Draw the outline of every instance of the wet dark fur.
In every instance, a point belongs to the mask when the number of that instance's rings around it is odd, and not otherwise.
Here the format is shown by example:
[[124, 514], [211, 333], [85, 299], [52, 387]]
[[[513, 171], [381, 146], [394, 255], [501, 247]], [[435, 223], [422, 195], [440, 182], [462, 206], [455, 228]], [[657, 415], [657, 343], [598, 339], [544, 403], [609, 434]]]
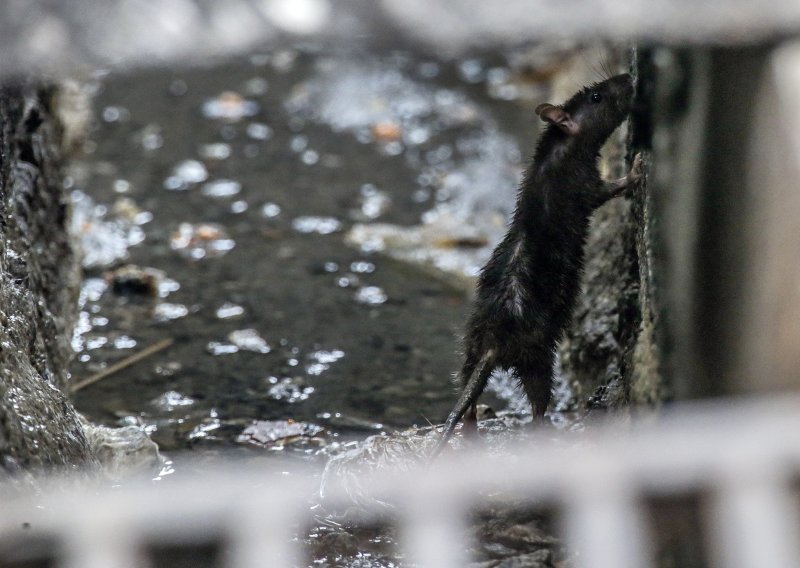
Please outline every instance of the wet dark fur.
[[[620, 193], [601, 179], [597, 166], [600, 148], [610, 135], [625, 119], [629, 111], [633, 93], [632, 80], [628, 75], [621, 75], [583, 89], [560, 108], [571, 116], [580, 129], [576, 134], [567, 133], [556, 124], [550, 124], [541, 136], [532, 162], [524, 174], [509, 229], [480, 274], [474, 308], [466, 328], [464, 365], [457, 377], [462, 392], [458, 402], [449, 416], [435, 453], [440, 451], [467, 410], [469, 419], [474, 420], [475, 405], [491, 374], [497, 368], [511, 370], [531, 403], [534, 420], [542, 418], [550, 402], [556, 349], [569, 322], [578, 293], [590, 216], [596, 208]], [[591, 102], [592, 93], [601, 93], [600, 102]]]

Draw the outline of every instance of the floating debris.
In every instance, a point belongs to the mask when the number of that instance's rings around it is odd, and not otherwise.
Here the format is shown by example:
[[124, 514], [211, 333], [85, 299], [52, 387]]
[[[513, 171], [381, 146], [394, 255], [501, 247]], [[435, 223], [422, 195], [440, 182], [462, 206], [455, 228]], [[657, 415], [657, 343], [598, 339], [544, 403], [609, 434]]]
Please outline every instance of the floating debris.
[[108, 343], [108, 338], [101, 336], [97, 336], [93, 337], [87, 337], [85, 341], [85, 346], [86, 350], [94, 350], [104, 346]]
[[177, 231], [172, 234], [170, 242], [171, 248], [192, 259], [197, 260], [209, 257], [218, 257], [227, 253], [235, 246], [235, 242], [229, 238], [226, 231], [220, 224], [202, 223], [195, 225], [188, 223], [181, 223]]
[[143, 296], [156, 297], [160, 295], [160, 291], [159, 286], [166, 276], [164, 272], [156, 269], [147, 267], [143, 268], [132, 264], [128, 264], [111, 271], [104, 273], [103, 277], [107, 284], [109, 284], [113, 293], [124, 296]]
[[202, 162], [196, 160], [190, 159], [181, 162], [173, 168], [172, 174], [164, 181], [164, 187], [169, 190], [174, 191], [183, 191], [189, 189], [194, 185], [205, 181], [208, 177], [208, 172], [205, 166]]
[[259, 106], [256, 102], [245, 99], [238, 93], [233, 91], [225, 91], [215, 98], [205, 101], [202, 106], [202, 112], [205, 117], [215, 119], [221, 119], [233, 122], [238, 121], [245, 117], [249, 117], [257, 114], [259, 110]]
[[181, 408], [191, 406], [195, 404], [195, 399], [184, 395], [176, 391], [169, 391], [164, 393], [150, 402], [151, 406], [163, 411], [171, 412], [177, 408]]
[[388, 299], [388, 295], [378, 286], [366, 286], [358, 289], [354, 297], [356, 302], [369, 305], [377, 305], [385, 303]]
[[221, 355], [233, 354], [242, 351], [249, 351], [264, 354], [271, 353], [271, 348], [267, 342], [262, 338], [256, 330], [252, 329], [244, 329], [231, 332], [228, 336], [228, 342], [211, 341], [207, 344], [206, 349], [209, 353], [216, 356]]
[[163, 322], [178, 319], [189, 314], [189, 310], [184, 304], [163, 302], [156, 305], [153, 311], [153, 316], [156, 321]]
[[471, 289], [481, 266], [485, 263], [491, 252], [491, 245], [503, 227], [503, 220], [498, 216], [495, 227], [488, 236], [487, 232], [473, 224], [467, 223], [463, 218], [441, 212], [436, 221], [416, 226], [407, 227], [385, 224], [355, 224], [346, 237], [346, 242], [357, 247], [366, 253], [380, 252], [398, 260], [419, 266], [440, 277], [445, 276], [455, 285], [466, 290]]
[[270, 352], [271, 348], [255, 329], [243, 329], [231, 332], [228, 336], [229, 341], [241, 350], [255, 352], [265, 354]]
[[206, 349], [208, 353], [215, 356], [231, 354], [237, 353], [239, 350], [238, 346], [230, 343], [226, 343], [214, 341], [207, 343]]
[[241, 190], [241, 184], [236, 181], [225, 179], [219, 179], [207, 183], [203, 185], [201, 190], [202, 194], [210, 197], [219, 198], [230, 197], [238, 194]]
[[292, 222], [292, 226], [295, 231], [302, 233], [315, 233], [323, 235], [331, 234], [340, 231], [342, 227], [342, 223], [337, 219], [333, 217], [315, 216], [303, 216], [295, 218]]
[[393, 122], [385, 121], [373, 124], [370, 128], [370, 131], [374, 140], [381, 143], [387, 143], [401, 140], [403, 135], [403, 131], [400, 125]]
[[281, 449], [288, 445], [300, 442], [314, 442], [320, 445], [323, 441], [315, 436], [325, 431], [322, 427], [314, 424], [303, 422], [296, 422], [292, 420], [277, 420], [275, 421], [254, 421], [250, 426], [246, 427], [238, 437], [236, 442], [249, 444], [270, 449]]
[[113, 345], [115, 349], [130, 349], [134, 348], [137, 344], [136, 340], [126, 335], [122, 335], [117, 337], [113, 341]]
[[244, 308], [241, 306], [230, 302], [226, 302], [216, 310], [215, 314], [218, 319], [227, 319], [234, 318], [240, 316], [244, 314]]
[[83, 192], [75, 190], [70, 195], [72, 209], [71, 232], [78, 237], [82, 256], [82, 265], [86, 268], [95, 268], [109, 266], [128, 258], [128, 248], [142, 243], [146, 236], [141, 228], [126, 218], [109, 215], [109, 210], [107, 206], [98, 204]]

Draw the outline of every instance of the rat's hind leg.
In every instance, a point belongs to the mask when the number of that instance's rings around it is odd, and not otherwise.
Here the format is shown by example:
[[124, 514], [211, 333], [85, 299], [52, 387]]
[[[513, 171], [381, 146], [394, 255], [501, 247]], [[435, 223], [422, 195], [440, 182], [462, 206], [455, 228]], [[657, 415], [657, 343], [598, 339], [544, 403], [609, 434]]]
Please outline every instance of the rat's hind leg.
[[459, 378], [462, 388], [458, 401], [446, 420], [441, 437], [433, 451], [432, 458], [439, 454], [453, 433], [457, 424], [465, 414], [469, 413], [474, 421], [475, 426], [473, 430], [477, 430], [475, 414], [477, 400], [484, 389], [495, 367], [493, 350], [488, 350], [477, 364], [466, 363]]
[[554, 355], [550, 354], [537, 361], [528, 364], [515, 370], [515, 374], [519, 381], [531, 405], [533, 424], [543, 423], [544, 416], [552, 397]]
[[469, 406], [462, 419], [462, 433], [466, 436], [474, 436], [478, 433], [477, 420], [477, 403], [474, 403]]

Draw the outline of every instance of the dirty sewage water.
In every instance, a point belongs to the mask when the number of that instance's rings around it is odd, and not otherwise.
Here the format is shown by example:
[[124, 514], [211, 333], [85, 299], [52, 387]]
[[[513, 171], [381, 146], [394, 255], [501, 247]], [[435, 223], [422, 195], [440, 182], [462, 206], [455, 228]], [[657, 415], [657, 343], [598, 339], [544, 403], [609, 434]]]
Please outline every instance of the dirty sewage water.
[[[442, 421], [456, 397], [449, 376], [459, 367], [458, 338], [467, 316], [472, 279], [504, 231], [524, 158], [531, 153], [538, 127], [530, 102], [545, 100], [549, 86], [541, 80], [517, 83], [506, 56], [443, 62], [396, 52], [383, 54], [331, 51], [308, 45], [256, 54], [207, 68], [98, 74], [93, 84], [95, 123], [82, 156], [71, 165], [66, 187], [72, 192], [75, 230], [85, 251], [80, 323], [74, 337], [73, 385], [107, 371], [109, 375], [75, 392], [75, 405], [93, 421], [112, 426], [143, 425], [171, 461], [157, 479], [233, 455], [258, 458], [278, 453], [318, 464], [371, 434]], [[346, 529], [320, 507], [317, 525], [304, 535], [310, 562], [316, 565], [395, 566], [400, 564], [392, 528]], [[525, 409], [524, 401], [502, 376], [482, 399], [497, 409]], [[537, 515], [511, 520], [536, 535], [549, 534]], [[153, 347], [155, 351], [135, 364], [115, 371], [115, 363]], [[477, 557], [498, 558], [497, 549], [487, 544]], [[550, 539], [535, 553], [550, 558]], [[527, 105], [517, 100], [527, 88]], [[157, 565], [178, 565], [162, 558]]]
[[[82, 157], [73, 164], [67, 183], [73, 197], [76, 230], [87, 252], [73, 378], [76, 383], [147, 347], [172, 340], [168, 347], [75, 393], [76, 406], [92, 420], [110, 425], [144, 424], [163, 451], [213, 456], [218, 450], [265, 448], [312, 456], [320, 449], [382, 431], [442, 421], [455, 397], [449, 378], [458, 365], [458, 337], [467, 313], [469, 282], [501, 233], [512, 203], [523, 154], [515, 140], [533, 145], [535, 122], [530, 109], [507, 101], [515, 96], [506, 67], [477, 60], [443, 63], [400, 53], [374, 55], [321, 52], [314, 45], [245, 57], [217, 67], [177, 71], [148, 70], [129, 75], [98, 73], [95, 88], [95, 124]], [[431, 266], [446, 267], [448, 277], [433, 276]], [[507, 404], [486, 396], [499, 409]]]

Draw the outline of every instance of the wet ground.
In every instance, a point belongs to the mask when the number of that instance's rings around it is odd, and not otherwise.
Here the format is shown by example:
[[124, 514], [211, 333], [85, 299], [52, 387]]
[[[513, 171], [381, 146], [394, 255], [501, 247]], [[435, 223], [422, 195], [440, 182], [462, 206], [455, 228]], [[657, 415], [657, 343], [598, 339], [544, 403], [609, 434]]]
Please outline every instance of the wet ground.
[[[271, 53], [260, 53], [201, 69], [98, 75], [94, 127], [68, 182], [75, 205], [76, 228], [86, 248], [81, 324], [74, 340], [73, 383], [85, 379], [154, 344], [161, 350], [75, 393], [76, 406], [92, 420], [109, 425], [143, 424], [166, 453], [188, 450], [206, 453], [241, 448], [284, 450], [312, 456], [320, 446], [444, 418], [455, 396], [449, 377], [458, 366], [458, 336], [469, 308], [468, 281], [498, 238], [511, 205], [523, 157], [531, 152], [537, 126], [530, 108], [520, 102], [505, 57], [440, 62], [406, 53], [377, 54], [330, 52], [308, 45]], [[377, 223], [395, 230], [450, 224], [453, 236], [424, 235], [422, 245], [403, 256], [369, 232]], [[433, 265], [450, 265], [447, 274], [425, 266], [431, 256]], [[144, 273], [119, 268], [129, 263], [150, 270]], [[485, 399], [499, 409], [508, 403], [489, 396]], [[406, 262], [409, 254], [424, 257], [421, 263]]]

